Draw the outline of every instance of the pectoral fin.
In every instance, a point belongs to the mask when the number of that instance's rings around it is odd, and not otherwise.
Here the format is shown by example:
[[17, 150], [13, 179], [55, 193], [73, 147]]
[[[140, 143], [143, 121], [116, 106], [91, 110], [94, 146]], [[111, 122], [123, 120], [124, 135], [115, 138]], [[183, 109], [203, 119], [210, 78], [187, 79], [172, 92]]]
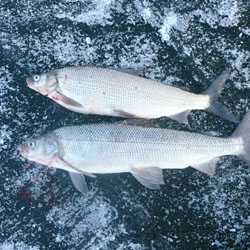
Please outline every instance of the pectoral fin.
[[164, 185], [165, 184], [163, 178], [162, 170], [158, 167], [132, 167], [131, 170], [131, 174], [143, 185], [148, 188], [153, 189], [160, 189], [160, 185]]
[[83, 106], [79, 103], [56, 91], [55, 91], [50, 94], [49, 95], [50, 98], [55, 101], [59, 104], [67, 108], [75, 109], [76, 108], [82, 108]]
[[57, 163], [59, 168], [65, 169], [66, 170], [70, 172], [70, 171], [75, 170], [77, 172], [93, 178], [97, 178], [96, 177], [94, 174], [87, 172], [84, 171], [75, 167], [61, 158], [59, 156], [56, 160]]
[[219, 157], [217, 157], [211, 160], [212, 161], [207, 162], [197, 165], [191, 166], [194, 168], [210, 176], [213, 176], [215, 173], [216, 165], [219, 160]]
[[84, 196], [87, 196], [89, 192], [88, 188], [84, 175], [82, 174], [77, 173], [69, 172], [70, 177], [73, 184], [77, 190], [81, 192]]

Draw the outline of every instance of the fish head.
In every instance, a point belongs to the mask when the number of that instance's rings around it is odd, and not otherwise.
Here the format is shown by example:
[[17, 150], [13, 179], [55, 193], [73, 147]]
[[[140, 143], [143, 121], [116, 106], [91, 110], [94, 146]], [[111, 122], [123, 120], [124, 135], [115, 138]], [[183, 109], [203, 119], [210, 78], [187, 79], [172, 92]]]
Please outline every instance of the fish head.
[[50, 166], [58, 155], [59, 153], [59, 144], [58, 144], [56, 136], [53, 134], [47, 134], [47, 135], [39, 137], [34, 139], [30, 139], [19, 146], [19, 151], [22, 156], [27, 159], [33, 161], [46, 165]]
[[58, 85], [57, 76], [55, 72], [48, 72], [50, 73], [46, 73], [39, 75], [34, 75], [26, 79], [26, 80], [28, 87], [42, 94], [43, 95], [47, 96], [58, 87]]

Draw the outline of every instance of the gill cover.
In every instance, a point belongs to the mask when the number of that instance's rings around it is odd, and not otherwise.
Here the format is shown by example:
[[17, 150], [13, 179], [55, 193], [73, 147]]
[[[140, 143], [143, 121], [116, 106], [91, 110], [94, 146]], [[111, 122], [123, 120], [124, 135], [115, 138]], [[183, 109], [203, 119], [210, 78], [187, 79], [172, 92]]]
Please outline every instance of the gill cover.
[[34, 90], [46, 96], [50, 94], [52, 92], [57, 89], [58, 84], [57, 75], [55, 71], [53, 71], [51, 72], [39, 75], [35, 75], [30, 78], [29, 78], [26, 80], [29, 87]]
[[25, 144], [21, 145], [23, 150], [22, 155], [29, 160], [38, 162], [45, 165], [49, 165], [50, 166], [53, 162], [55, 155], [59, 153], [59, 149], [56, 136], [53, 134], [47, 134], [47, 135], [34, 139], [28, 140]]

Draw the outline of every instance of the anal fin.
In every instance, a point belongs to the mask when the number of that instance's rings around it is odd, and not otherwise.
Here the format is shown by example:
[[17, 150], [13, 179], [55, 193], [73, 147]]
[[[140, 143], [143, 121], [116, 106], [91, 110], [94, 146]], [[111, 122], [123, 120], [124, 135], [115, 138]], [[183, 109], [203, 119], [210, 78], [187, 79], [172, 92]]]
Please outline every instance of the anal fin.
[[219, 157], [215, 157], [217, 158], [214, 158], [210, 161], [197, 165], [193, 165], [192, 167], [210, 176], [213, 176], [215, 174], [216, 166], [217, 162], [219, 161]]
[[132, 167], [131, 170], [131, 174], [143, 185], [148, 188], [153, 189], [160, 189], [160, 185], [164, 185], [165, 184], [164, 181], [162, 171], [163, 170], [158, 167]]
[[179, 122], [179, 123], [188, 124], [188, 119], [187, 117], [190, 112], [190, 110], [188, 110], [174, 115], [168, 116], [170, 118]]
[[141, 118], [137, 116], [128, 112], [121, 110], [114, 109], [113, 111], [117, 116], [127, 118]]

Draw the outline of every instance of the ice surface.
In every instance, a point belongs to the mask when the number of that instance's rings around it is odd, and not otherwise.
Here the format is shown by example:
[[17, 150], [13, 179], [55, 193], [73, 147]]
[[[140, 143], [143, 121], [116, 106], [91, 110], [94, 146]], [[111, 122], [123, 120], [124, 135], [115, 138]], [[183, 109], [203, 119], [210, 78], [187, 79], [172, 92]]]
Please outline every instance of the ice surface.
[[[90, 200], [90, 201], [83, 197], [72, 200], [69, 202], [65, 203], [63, 207], [62, 206], [53, 208], [47, 215], [47, 220], [52, 223], [59, 229], [66, 229], [61, 232], [57, 235], [55, 240], [58, 242], [64, 242], [75, 247], [79, 247], [83, 246], [87, 249], [91, 249], [95, 248], [102, 249], [107, 249], [109, 241], [115, 241], [117, 236], [123, 233], [122, 228], [124, 227], [120, 224], [113, 226], [112, 222], [116, 220], [118, 215], [116, 209], [111, 206], [108, 201], [101, 197], [96, 196]], [[89, 242], [89, 237], [92, 239]]]
[[39, 250], [39, 247], [34, 246], [30, 246], [22, 242], [12, 243], [14, 242], [5, 242], [0, 245], [1, 249], [2, 250], [18, 250], [16, 249], [21, 250]]
[[[75, 114], [64, 109], [50, 100], [27, 88], [25, 78], [35, 73], [41, 73], [56, 68], [77, 65], [89, 65], [140, 69], [146, 77], [152, 78], [171, 85], [188, 87], [192, 92], [199, 93], [205, 90], [213, 79], [227, 67], [231, 68], [231, 74], [222, 95], [221, 99], [240, 119], [249, 107], [250, 81], [249, 15], [250, 5], [247, 1], [226, 0], [186, 1], [151, 1], [137, 0], [128, 2], [108, 0], [80, 1], [22, 1], [14, 2], [6, 0], [0, 2], [0, 116], [0, 169], [2, 180], [0, 188], [0, 249], [63, 249], [183, 249], [198, 248], [245, 249], [250, 248], [249, 239], [249, 166], [236, 158], [223, 157], [218, 165], [216, 176], [211, 179], [191, 169], [180, 171], [164, 171], [166, 184], [161, 191], [152, 191], [146, 189], [136, 182], [130, 174], [123, 174], [99, 176], [94, 180], [87, 179], [91, 193], [90, 197], [84, 198], [73, 188], [67, 173], [29, 162], [21, 158], [18, 152], [18, 145], [28, 138], [42, 134], [61, 126], [94, 122], [113, 121], [109, 118]], [[190, 115], [190, 125], [194, 131], [201, 132], [214, 129], [221, 136], [230, 136], [236, 127], [198, 110]], [[176, 124], [166, 119], [160, 119], [163, 127], [190, 129]]]

